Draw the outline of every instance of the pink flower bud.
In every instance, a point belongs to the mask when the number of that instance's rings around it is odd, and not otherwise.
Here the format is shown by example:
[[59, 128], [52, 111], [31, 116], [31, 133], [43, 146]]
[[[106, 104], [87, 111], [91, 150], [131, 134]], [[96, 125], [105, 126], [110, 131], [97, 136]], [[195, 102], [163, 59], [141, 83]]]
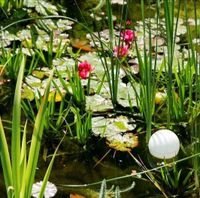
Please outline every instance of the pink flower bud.
[[127, 55], [128, 53], [128, 49], [129, 49], [128, 45], [124, 45], [126, 46], [115, 46], [113, 50], [114, 52], [114, 56], [117, 57], [123, 57]]

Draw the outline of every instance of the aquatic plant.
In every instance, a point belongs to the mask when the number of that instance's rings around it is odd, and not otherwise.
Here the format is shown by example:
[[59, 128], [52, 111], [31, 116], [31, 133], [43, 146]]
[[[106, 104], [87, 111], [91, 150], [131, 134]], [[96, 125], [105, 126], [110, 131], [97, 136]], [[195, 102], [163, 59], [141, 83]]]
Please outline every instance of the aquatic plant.
[[10, 11], [10, 10], [14, 8], [17, 9], [22, 8], [24, 4], [24, 0], [1, 0], [0, 3], [0, 7], [2, 10], [3, 8], [5, 13]]
[[[25, 63], [25, 57], [20, 53], [18, 61], [20, 62], [20, 68], [18, 74], [17, 82], [15, 92], [13, 107], [12, 127], [11, 144], [11, 150], [9, 153], [8, 144], [6, 139], [2, 121], [0, 117], [0, 142], [1, 146], [0, 153], [1, 161], [6, 188], [8, 198], [13, 197], [30, 197], [31, 192], [36, 170], [39, 155], [41, 140], [43, 132], [44, 124], [43, 113], [44, 115], [47, 105], [47, 101], [50, 85], [52, 78], [52, 74], [47, 85], [47, 89], [46, 89], [42, 103], [37, 114], [33, 131], [30, 148], [29, 154], [27, 154], [26, 138], [27, 128], [27, 122], [25, 123], [23, 131], [23, 135], [21, 138], [21, 125], [20, 127], [21, 119], [21, 93], [22, 81], [24, 73]], [[43, 184], [41, 193], [39, 197], [42, 197], [44, 189], [51, 171], [53, 161], [55, 157], [55, 153], [45, 176], [45, 180]]]
[[[92, 122], [92, 114], [91, 112], [81, 113], [79, 109], [76, 107], [71, 107], [71, 111], [73, 112], [74, 116], [74, 123], [70, 124], [71, 126], [75, 125], [75, 135], [73, 135], [78, 142], [79, 143], [85, 147], [83, 148], [86, 148], [86, 144], [91, 136]], [[70, 133], [73, 134], [73, 132]]]

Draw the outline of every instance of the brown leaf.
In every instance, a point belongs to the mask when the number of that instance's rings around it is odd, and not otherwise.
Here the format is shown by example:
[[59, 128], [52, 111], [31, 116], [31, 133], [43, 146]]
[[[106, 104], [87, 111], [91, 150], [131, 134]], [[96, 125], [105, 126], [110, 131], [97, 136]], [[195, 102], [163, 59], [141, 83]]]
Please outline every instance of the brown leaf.
[[89, 52], [93, 50], [92, 49], [90, 45], [89, 45], [87, 40], [73, 39], [71, 41], [71, 45], [75, 48], [81, 49], [81, 50]]
[[77, 194], [70, 194], [70, 198], [85, 198], [87, 197]]

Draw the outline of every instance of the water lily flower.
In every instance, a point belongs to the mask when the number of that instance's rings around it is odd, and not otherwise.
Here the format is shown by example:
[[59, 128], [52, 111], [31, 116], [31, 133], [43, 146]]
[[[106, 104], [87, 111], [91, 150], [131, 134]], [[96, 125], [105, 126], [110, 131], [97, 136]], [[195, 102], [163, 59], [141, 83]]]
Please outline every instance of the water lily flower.
[[133, 30], [127, 29], [121, 32], [121, 37], [124, 42], [129, 45], [130, 45], [130, 44], [134, 39], [135, 41], [135, 34]]
[[114, 52], [114, 56], [117, 57], [125, 57], [128, 53], [128, 49], [129, 49], [128, 45], [124, 45], [126, 46], [115, 46], [113, 50]]
[[129, 19], [126, 20], [126, 25], [131, 25], [132, 23], [133, 22]]
[[78, 67], [79, 75], [81, 79], [85, 79], [88, 78], [90, 73], [93, 69], [91, 65], [91, 64], [86, 61], [79, 63]]

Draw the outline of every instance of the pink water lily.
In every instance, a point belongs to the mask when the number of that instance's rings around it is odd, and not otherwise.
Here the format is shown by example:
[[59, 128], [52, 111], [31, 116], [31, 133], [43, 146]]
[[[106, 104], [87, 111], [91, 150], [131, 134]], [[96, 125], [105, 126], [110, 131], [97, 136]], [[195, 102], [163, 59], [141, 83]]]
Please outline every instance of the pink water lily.
[[131, 25], [132, 23], [133, 22], [129, 19], [126, 20], [126, 25]]
[[130, 45], [133, 40], [135, 40], [135, 34], [133, 30], [127, 29], [121, 32], [121, 37], [124, 42], [129, 45]]
[[79, 63], [78, 68], [79, 75], [81, 79], [87, 79], [88, 78], [90, 73], [93, 69], [91, 65], [91, 64], [86, 61]]
[[126, 46], [115, 46], [113, 50], [114, 52], [114, 56], [117, 57], [125, 57], [128, 53], [128, 49], [129, 49], [128, 45], [124, 45]]

